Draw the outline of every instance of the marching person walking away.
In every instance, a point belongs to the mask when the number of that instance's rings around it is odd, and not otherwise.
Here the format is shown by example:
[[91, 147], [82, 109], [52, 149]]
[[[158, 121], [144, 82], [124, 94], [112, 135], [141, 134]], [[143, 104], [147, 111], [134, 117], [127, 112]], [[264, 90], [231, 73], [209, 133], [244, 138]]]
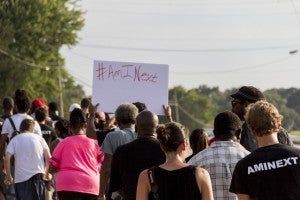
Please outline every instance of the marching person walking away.
[[[2, 103], [2, 115], [0, 119], [0, 130], [2, 131], [3, 124], [5, 119], [11, 117], [13, 114], [14, 104], [14, 100], [10, 97], [4, 97]], [[3, 170], [0, 170], [0, 199], [5, 199], [6, 194], [6, 190], [7, 188], [5, 184], [4, 183], [5, 176], [6, 176]], [[4, 166], [3, 165], [0, 169], [3, 169]], [[2, 164], [4, 164], [3, 162]]]
[[[0, 140], [0, 169], [2, 172], [3, 168], [3, 159], [5, 152], [7, 141], [11, 140], [11, 139], [19, 130], [21, 122], [25, 119], [33, 119], [28, 113], [30, 109], [31, 104], [28, 95], [27, 97], [27, 92], [24, 90], [18, 89], [15, 91], [14, 100], [15, 106], [18, 113], [15, 114], [5, 120], [2, 128]], [[15, 195], [14, 186], [12, 183], [7, 189], [6, 193], [6, 197], [13, 200], [15, 199]], [[41, 129], [38, 123], [39, 122], [35, 122], [33, 133], [37, 134], [41, 136], [42, 136]], [[14, 170], [14, 166], [12, 164], [12, 170]]]
[[5, 97], [2, 102], [2, 106], [3, 116], [2, 114], [1, 119], [5, 120], [7, 118], [12, 116], [13, 115], [14, 107], [14, 100], [10, 97]]
[[246, 121], [252, 133], [257, 140], [259, 147], [250, 154], [238, 162], [234, 171], [231, 184], [230, 191], [237, 194], [239, 200], [248, 200], [252, 199], [263, 200], [298, 200], [300, 197], [300, 149], [281, 144], [279, 143], [277, 135], [281, 125], [282, 117], [275, 106], [265, 101], [259, 101], [249, 107], [250, 108], [246, 115]]
[[[31, 199], [41, 200], [45, 199], [45, 180], [49, 180], [49, 176], [48, 171], [49, 165], [50, 151], [48, 146], [44, 139], [40, 136], [33, 133], [33, 131], [35, 124], [34, 120], [30, 119], [24, 119], [20, 126], [20, 134], [16, 135], [9, 143], [7, 147], [4, 161], [6, 174], [6, 178], [4, 181], [5, 184], [10, 185], [14, 182], [15, 186], [16, 198], [18, 200], [33, 200]], [[11, 159], [13, 155], [15, 159], [14, 163], [15, 169], [15, 178], [12, 177], [10, 168], [11, 164]]]
[[57, 121], [61, 120], [63, 118], [59, 115], [58, 106], [56, 102], [50, 102], [48, 105], [48, 110], [49, 116], [53, 122], [54, 124]]
[[46, 124], [46, 121], [48, 116], [47, 111], [46, 109], [42, 107], [39, 107], [35, 109], [35, 118], [36, 120], [39, 124], [41, 129], [42, 135], [42, 136], [45, 140], [49, 147], [50, 147], [51, 142], [56, 138], [56, 135], [54, 130], [53, 127], [50, 126]]
[[60, 200], [97, 200], [99, 192], [100, 165], [103, 160], [103, 154], [100, 150], [97, 141], [89, 138], [85, 134], [85, 129], [87, 125], [86, 116], [81, 109], [76, 108], [71, 112], [70, 119], [70, 128], [72, 135], [60, 141], [55, 148], [50, 161], [50, 166], [49, 173], [56, 173], [56, 191]]
[[[258, 144], [254, 136], [245, 121], [245, 115], [250, 105], [258, 101], [262, 100], [266, 100], [263, 93], [258, 89], [252, 86], [243, 86], [235, 93], [231, 95], [230, 96], [234, 99], [231, 101], [232, 107], [232, 112], [233, 112], [238, 115], [240, 119], [244, 122], [242, 126], [242, 131], [239, 138], [239, 136], [238, 135], [238, 140], [240, 137], [240, 144], [246, 148], [247, 150], [251, 152], [258, 148]], [[281, 126], [278, 130], [278, 134], [277, 135], [279, 143], [284, 144], [286, 144], [293, 147], [293, 143], [287, 131], [282, 127]]]
[[165, 160], [165, 155], [161, 149], [159, 142], [156, 138], [156, 130], [158, 123], [158, 119], [157, 115], [148, 110], [144, 110], [139, 113], [136, 119], [137, 135], [137, 139], [129, 143], [122, 145], [118, 147], [113, 155], [111, 169], [110, 183], [109, 187], [112, 192], [116, 192], [121, 191], [124, 200], [136, 200], [136, 193], [137, 183], [140, 172], [147, 168], [157, 165], [162, 164]]
[[[135, 131], [136, 116], [138, 115], [138, 108], [131, 103], [126, 103], [119, 105], [115, 112], [115, 117], [118, 124], [119, 129], [108, 133], [105, 138], [102, 144], [101, 149], [104, 153], [104, 159], [103, 164], [101, 168], [100, 189], [99, 199], [103, 200], [107, 199], [106, 198], [105, 194], [107, 190], [107, 187], [110, 175], [111, 167], [112, 157], [118, 147], [122, 145], [130, 142], [136, 139], [137, 135]], [[92, 114], [90, 120], [95, 121]]]
[[57, 137], [50, 143], [50, 153], [52, 154], [55, 148], [58, 144], [61, 141], [65, 138], [69, 136], [70, 136], [69, 125], [69, 121], [65, 119], [62, 118], [54, 124], [54, 130]]
[[[55, 133], [57, 137], [50, 143], [50, 153], [53, 154], [53, 152], [57, 145], [65, 138], [69, 136], [70, 136], [69, 125], [69, 121], [65, 119], [62, 118], [55, 122], [54, 127]], [[57, 193], [55, 190], [55, 184], [56, 174], [53, 174], [52, 183], [50, 188], [49, 188], [52, 193], [52, 200], [58, 200]]]
[[222, 112], [217, 115], [214, 120], [214, 128], [213, 132], [216, 139], [216, 141], [211, 144], [211, 146], [205, 149], [197, 154], [189, 160], [188, 164], [197, 166], [202, 167], [208, 171], [211, 177], [214, 196], [215, 200], [236, 200], [237, 196], [234, 194], [229, 192], [230, 183], [235, 166], [238, 161], [250, 153], [240, 144], [236, 140], [236, 135], [240, 134], [242, 123], [237, 115], [231, 112], [227, 111], [226, 112]]
[[189, 143], [192, 150], [192, 154], [185, 159], [186, 163], [187, 162], [194, 156], [198, 153], [207, 148], [208, 147], [208, 143], [209, 139], [208, 138], [208, 134], [202, 129], [196, 128], [198, 129], [194, 129], [189, 136]]
[[187, 149], [188, 151], [187, 140], [187, 131], [180, 123], [170, 122], [158, 128], [157, 132], [161, 147], [166, 156], [166, 161], [164, 164], [145, 170], [140, 174], [138, 182], [136, 199], [139, 200], [157, 199], [162, 200], [176, 199], [185, 200], [213, 200], [213, 196], [211, 182], [209, 174], [205, 169], [192, 166], [189, 165], [184, 162]]

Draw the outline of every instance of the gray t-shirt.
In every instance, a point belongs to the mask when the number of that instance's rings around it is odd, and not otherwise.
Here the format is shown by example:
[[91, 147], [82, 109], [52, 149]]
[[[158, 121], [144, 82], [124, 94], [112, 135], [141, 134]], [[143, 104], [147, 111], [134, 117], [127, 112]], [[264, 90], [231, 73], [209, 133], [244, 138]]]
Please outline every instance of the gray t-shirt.
[[[244, 123], [242, 127], [242, 130], [240, 144], [245, 147], [248, 151], [252, 152], [258, 148], [258, 144], [256, 139], [254, 135], [251, 132], [251, 131], [248, 126], [247, 123]], [[279, 143], [288, 145], [289, 146], [293, 146], [293, 143], [287, 131], [282, 127], [280, 127], [279, 132], [278, 130], [277, 136]]]
[[105, 138], [102, 144], [101, 149], [103, 152], [108, 154], [113, 155], [115, 151], [117, 148], [118, 147], [122, 145], [130, 142], [136, 139], [137, 138], [137, 134], [135, 133], [134, 129], [129, 128], [125, 128], [125, 129], [114, 131], [109, 133]]

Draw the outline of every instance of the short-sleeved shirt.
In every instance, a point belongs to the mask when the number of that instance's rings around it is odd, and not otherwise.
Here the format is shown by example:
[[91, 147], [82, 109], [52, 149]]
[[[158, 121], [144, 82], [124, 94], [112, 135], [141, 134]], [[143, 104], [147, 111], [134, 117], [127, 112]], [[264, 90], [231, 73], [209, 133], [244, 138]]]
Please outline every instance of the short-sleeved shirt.
[[[23, 120], [26, 119], [30, 119], [34, 120], [31, 116], [24, 113], [17, 113], [19, 114], [12, 115], [11, 118], [12, 119], [17, 130], [19, 130], [20, 125]], [[10, 139], [12, 134], [14, 131], [14, 129], [11, 124], [10, 120], [7, 117], [4, 122], [1, 134], [8, 134], [8, 138]], [[38, 135], [42, 136], [41, 129], [38, 123], [38, 122], [35, 121], [35, 124], [33, 133], [37, 134]]]
[[130, 142], [136, 139], [137, 138], [137, 134], [135, 133], [134, 129], [129, 128], [125, 128], [125, 129], [114, 131], [107, 134], [102, 144], [101, 149], [103, 152], [108, 154], [113, 155], [117, 148], [122, 145]]
[[[245, 147], [248, 151], [252, 152], [258, 148], [258, 144], [256, 139], [254, 135], [251, 132], [246, 122], [242, 125], [242, 130], [241, 135], [240, 144]], [[277, 136], [279, 143], [284, 144], [291, 146], [293, 146], [293, 143], [287, 131], [287, 130], [282, 127], [280, 127], [279, 132], [278, 130]]]
[[56, 191], [72, 191], [97, 195], [99, 194], [100, 163], [102, 163], [104, 158], [103, 154], [100, 150], [97, 141], [89, 138], [85, 135], [79, 135], [69, 136], [61, 141], [56, 147], [50, 160], [51, 164], [58, 169], [56, 180]]
[[189, 160], [188, 164], [189, 164], [201, 167], [205, 169], [209, 172], [211, 178], [213, 191], [214, 195], [214, 199], [219, 200], [234, 200], [238, 197], [234, 194], [229, 192], [229, 189], [233, 172], [236, 164], [240, 160], [250, 153], [250, 152], [246, 150], [243, 146], [236, 142], [232, 141], [216, 141], [211, 144], [211, 146], [205, 149], [197, 154]]
[[275, 144], [259, 148], [238, 162], [234, 171], [230, 188], [230, 191], [239, 194], [245, 194], [249, 195], [251, 199], [264, 200], [298, 200], [300, 197], [300, 149], [280, 144]]
[[15, 136], [9, 143], [6, 149], [6, 152], [14, 155], [15, 161], [15, 183], [23, 182], [29, 179], [34, 175], [40, 173], [45, 173], [44, 152], [45, 151], [50, 149], [43, 138], [35, 134], [31, 133], [22, 133]]
[[102, 146], [102, 144], [107, 134], [113, 131], [115, 131], [115, 130], [113, 127], [112, 129], [106, 130], [98, 130], [96, 131], [96, 135], [98, 142], [99, 146]]
[[39, 124], [41, 129], [42, 136], [45, 140], [49, 147], [50, 147], [51, 142], [56, 138], [55, 132], [53, 128], [45, 124]]
[[110, 186], [111, 191], [114, 192], [122, 189], [124, 194], [124, 200], [136, 200], [136, 191], [139, 174], [145, 169], [161, 164], [165, 162], [165, 153], [161, 150], [159, 141], [152, 137], [142, 137], [144, 138], [139, 138], [131, 142], [121, 146], [117, 148], [113, 156], [111, 167]]

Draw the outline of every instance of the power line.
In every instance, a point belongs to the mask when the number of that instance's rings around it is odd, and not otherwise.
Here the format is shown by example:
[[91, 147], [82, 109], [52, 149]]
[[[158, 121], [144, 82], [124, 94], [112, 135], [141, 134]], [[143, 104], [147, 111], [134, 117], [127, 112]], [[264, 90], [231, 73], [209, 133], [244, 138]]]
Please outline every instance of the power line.
[[[46, 70], [50, 68], [50, 66], [41, 66], [36, 64], [32, 62], [29, 62], [23, 59], [21, 59], [14, 55], [0, 48], [0, 53], [1, 53], [7, 56], [13, 58], [11, 59], [17, 60], [17, 61], [22, 63], [28, 66], [33, 67], [44, 69], [46, 69]], [[91, 88], [92, 86], [77, 76], [76, 77], [73, 73], [73, 77], [78, 81], [84, 85], [85, 85]], [[59, 66], [51, 66], [51, 68], [54, 68], [59, 69]]]
[[290, 0], [291, 3], [294, 11], [294, 13], [298, 21], [298, 24], [300, 24], [300, 18], [297, 7], [296, 6], [294, 0]]
[[46, 68], [41, 66], [34, 64], [36, 63], [26, 61], [26, 60], [18, 58], [18, 57], [10, 53], [9, 53], [6, 51], [0, 48], [0, 52], [5, 55], [19, 62], [32, 67], [42, 68], [44, 69]]
[[290, 59], [292, 57], [290, 56], [274, 60], [259, 64], [255, 65], [248, 66], [242, 67], [226, 70], [211, 71], [193, 72], [174, 72], [177, 74], [193, 75], [206, 74], [226, 73], [230, 73], [235, 72], [248, 70], [260, 68], [266, 66], [283, 62]]
[[[199, 37], [199, 35], [198, 34], [196, 38], [191, 37], [191, 35], [182, 37], [178, 37], [178, 35], [159, 35], [159, 37], [151, 36], [141, 37], [141, 35], [135, 35], [132, 37], [128, 36], [124, 36], [108, 34], [104, 34], [100, 33], [102, 34], [85, 34], [85, 37], [93, 40], [94, 41], [98, 40], [100, 37], [102, 41], [111, 40], [117, 40], [136, 41], [160, 41], [158, 42], [164, 41], [162, 42], [171, 41], [173, 45], [175, 43], [173, 42], [178, 42], [178, 41], [187, 43], [192, 42], [192, 44], [197, 44], [196, 42], [200, 42], [198, 44], [203, 44], [201, 43], [206, 42], [209, 40], [213, 42], [230, 42], [231, 45], [232, 43], [233, 42], [249, 42], [252, 44], [258, 42], [267, 42], [278, 43], [278, 39], [274, 38], [265, 38], [245, 39], [239, 40], [235, 38], [230, 39], [226, 38], [214, 39], [210, 39], [206, 37]], [[274, 46], [285, 47], [292, 47], [295, 45], [293, 40], [293, 43], [288, 43], [292, 40], [290, 39], [283, 40], [279, 41], [282, 45], [279, 44]], [[76, 45], [78, 46], [85, 45], [89, 46], [90, 45], [95, 45], [94, 43], [92, 44], [82, 44], [80, 43]], [[255, 48], [263, 48], [261, 47], [252, 47]], [[271, 46], [267, 46], [265, 47], [269, 47]]]
[[300, 48], [300, 45], [282, 46], [275, 46], [255, 47], [235, 48], [221, 48], [201, 49], [180, 49], [160, 48], [146, 48], [119, 46], [106, 45], [86, 44], [78, 44], [78, 46], [89, 48], [111, 49], [118, 50], [137, 51], [158, 52], [173, 52], [194, 53], [198, 53], [223, 52], [238, 52], [236, 51], [243, 52], [255, 51], [272, 50], [282, 49], [293, 48]]
[[37, 67], [35, 68], [45, 69], [47, 70], [51, 68], [59, 68], [59, 66], [44, 66], [38, 65], [31, 61], [26, 61], [29, 59], [26, 59], [23, 57], [15, 55], [11, 53], [9, 53], [5, 50], [3, 50], [0, 46], [0, 53], [1, 53], [19, 62], [31, 67]]
[[[288, 56], [282, 58], [273, 60], [266, 62], [254, 65], [242, 67], [238, 67], [233, 69], [225, 70], [208, 71], [196, 72], [185, 72], [187, 71], [181, 72], [170, 72], [174, 74], [185, 75], [190, 75], [209, 74], [215, 74], [220, 73], [218, 74], [226, 73], [230, 73], [234, 72], [250, 70], [259, 68], [270, 65], [284, 62], [292, 58], [294, 56]], [[97, 60], [92, 58], [91, 57], [76, 53], [70, 51], [70, 53], [72, 53], [76, 55], [84, 58], [90, 60]]]
[[[169, 7], [181, 5], [179, 6], [199, 6], [216, 4], [219, 5], [255, 5], [260, 4], [258, 5], [265, 4], [277, 4], [281, 3], [275, 0], [257, 0], [241, 1], [243, 0], [238, 1], [234, 0], [232, 1], [228, 1], [224, 2], [224, 0], [206, 1], [199, 1], [201, 0], [195, 1], [173, 1], [175, 0], [169, 1], [162, 1], [160, 0], [156, 2], [154, 1], [102, 1], [96, 0], [96, 3], [101, 3], [101, 5], [120, 5], [125, 6], [123, 5], [130, 6], [165, 6]], [[281, 2], [285, 3], [284, 1]]]
[[81, 83], [82, 84], [90, 88], [92, 88], [92, 85], [84, 81], [75, 75], [73, 74], [74, 79]]
[[[244, 13], [230, 14], [224, 13], [226, 14], [214, 13], [209, 13], [205, 14], [201, 13], [171, 13], [151, 12], [142, 12], [122, 10], [111, 9], [100, 9], [102, 10], [96, 9], [98, 10], [92, 10], [92, 12], [99, 13], [99, 12], [103, 12], [111, 14], [115, 14], [115, 13], [119, 14], [132, 15], [138, 15], [149, 16], [154, 15], [152, 16], [157, 16], [174, 17], [172, 16], [181, 17], [243, 17], [243, 16], [247, 17], [251, 16], [256, 17], [262, 17], [279, 16], [283, 16], [294, 15], [294, 12], [280, 13], [282, 12], [270, 13], [252, 13], [254, 14], [248, 13]], [[88, 11], [91, 12], [91, 10]]]
[[[73, 71], [72, 73], [72, 75], [74, 78], [75, 79], [84, 85], [90, 88], [92, 88], [92, 85], [88, 83], [85, 81], [87, 79], [77, 74]], [[71, 69], [67, 69], [70, 71], [72, 71]]]
[[197, 118], [192, 114], [181, 106], [181, 105], [177, 103], [177, 104], [170, 102], [169, 101], [169, 105], [172, 106], [177, 107], [189, 118], [193, 121], [197, 123], [202, 126], [203, 125], [205, 124], [203, 121]]

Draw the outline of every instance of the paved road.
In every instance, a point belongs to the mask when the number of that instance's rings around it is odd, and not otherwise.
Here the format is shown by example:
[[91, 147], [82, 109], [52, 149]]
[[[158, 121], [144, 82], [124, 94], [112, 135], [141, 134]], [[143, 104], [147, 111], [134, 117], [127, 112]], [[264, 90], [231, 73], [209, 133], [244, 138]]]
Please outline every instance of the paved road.
[[298, 136], [291, 135], [291, 137], [293, 141], [295, 147], [300, 148], [300, 137]]

